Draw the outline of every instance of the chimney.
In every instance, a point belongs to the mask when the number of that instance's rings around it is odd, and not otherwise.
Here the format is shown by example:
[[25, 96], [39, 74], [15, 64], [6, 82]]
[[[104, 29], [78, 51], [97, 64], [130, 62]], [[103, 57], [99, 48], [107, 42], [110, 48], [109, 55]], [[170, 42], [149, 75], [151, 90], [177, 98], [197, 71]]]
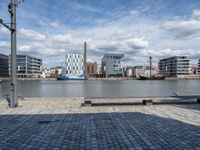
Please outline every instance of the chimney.
[[88, 43], [84, 42], [84, 73], [85, 77], [87, 77], [87, 73], [86, 68], [87, 70], [86, 66], [87, 68], [87, 44]]

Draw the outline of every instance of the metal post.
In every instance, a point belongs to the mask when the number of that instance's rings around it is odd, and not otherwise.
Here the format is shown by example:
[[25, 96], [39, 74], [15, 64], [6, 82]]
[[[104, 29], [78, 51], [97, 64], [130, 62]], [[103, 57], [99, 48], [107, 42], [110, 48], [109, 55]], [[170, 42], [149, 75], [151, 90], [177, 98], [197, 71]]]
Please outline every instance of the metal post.
[[86, 80], [87, 76], [87, 69], [86, 71], [87, 67], [87, 44], [88, 43], [84, 42], [84, 76]]
[[152, 75], [152, 71], [151, 73], [152, 67], [152, 57], [151, 56], [149, 57], [150, 61], [150, 78]]
[[11, 93], [10, 106], [11, 108], [16, 107], [17, 107], [18, 103], [17, 89], [17, 85], [16, 68], [16, 2], [17, 4], [16, 0], [11, 0], [11, 2], [8, 7], [9, 9], [9, 11], [11, 15]]

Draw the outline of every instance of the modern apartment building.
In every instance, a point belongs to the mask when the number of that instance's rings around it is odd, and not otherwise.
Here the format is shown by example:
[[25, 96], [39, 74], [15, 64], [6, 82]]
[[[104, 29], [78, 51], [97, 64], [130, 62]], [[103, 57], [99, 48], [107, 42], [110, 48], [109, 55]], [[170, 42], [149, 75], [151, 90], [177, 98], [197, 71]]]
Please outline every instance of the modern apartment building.
[[0, 55], [0, 77], [9, 77], [9, 57], [7, 55], [1, 54]]
[[64, 71], [62, 74], [67, 77], [72, 78], [83, 77], [84, 75], [84, 55], [82, 54], [66, 54], [65, 59], [65, 67], [63, 68], [66, 68], [62, 70]]
[[17, 55], [17, 77], [22, 78], [36, 77], [40, 77], [41, 75], [41, 69], [42, 63], [42, 59], [41, 59], [27, 55]]
[[102, 59], [102, 71], [103, 77], [122, 77], [123, 75], [123, 71], [121, 65], [121, 60], [124, 56], [124, 54], [105, 54], [103, 58]]
[[158, 65], [159, 67], [160, 73], [168, 76], [185, 77], [183, 76], [191, 75], [191, 61], [188, 56], [174, 56], [172, 57], [171, 57], [163, 59], [160, 60]]

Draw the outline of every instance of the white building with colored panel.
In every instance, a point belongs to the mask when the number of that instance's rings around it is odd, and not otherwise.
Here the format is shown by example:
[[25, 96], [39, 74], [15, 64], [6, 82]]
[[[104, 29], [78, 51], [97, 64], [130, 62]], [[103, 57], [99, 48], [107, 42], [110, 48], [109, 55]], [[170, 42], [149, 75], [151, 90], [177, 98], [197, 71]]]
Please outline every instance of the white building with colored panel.
[[65, 59], [65, 65], [63, 69], [62, 75], [70, 79], [84, 79], [84, 58], [83, 54], [66, 54]]

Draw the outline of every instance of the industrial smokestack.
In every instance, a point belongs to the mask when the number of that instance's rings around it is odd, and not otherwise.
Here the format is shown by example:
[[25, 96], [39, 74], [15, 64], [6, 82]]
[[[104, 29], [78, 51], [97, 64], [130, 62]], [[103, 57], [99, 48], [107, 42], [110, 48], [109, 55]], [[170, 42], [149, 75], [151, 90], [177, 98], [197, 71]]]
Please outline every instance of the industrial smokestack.
[[87, 44], [88, 43], [84, 42], [84, 73], [85, 79], [87, 77], [87, 73], [86, 69], [87, 65]]
[[150, 78], [152, 74], [152, 57], [151, 56], [149, 57], [150, 61]]

